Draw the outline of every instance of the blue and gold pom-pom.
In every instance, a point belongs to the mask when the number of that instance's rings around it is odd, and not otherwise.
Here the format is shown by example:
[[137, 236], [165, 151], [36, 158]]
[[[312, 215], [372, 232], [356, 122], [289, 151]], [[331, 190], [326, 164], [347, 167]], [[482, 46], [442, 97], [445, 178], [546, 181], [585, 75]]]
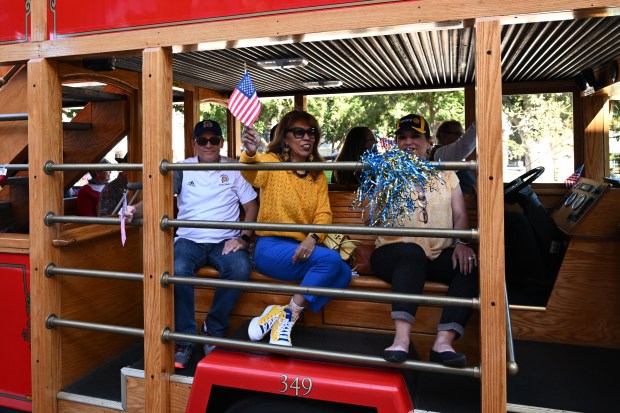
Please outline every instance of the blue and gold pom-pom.
[[358, 172], [360, 184], [353, 207], [364, 210], [368, 209], [371, 226], [383, 226], [388, 227], [403, 226], [405, 221], [411, 217], [416, 209], [422, 204], [418, 202], [426, 199], [426, 193], [437, 190], [437, 184], [444, 184], [444, 180], [440, 175], [440, 170], [432, 166], [429, 162], [414, 155], [410, 152], [393, 147], [383, 153], [367, 151], [360, 159], [360, 163], [370, 167]]

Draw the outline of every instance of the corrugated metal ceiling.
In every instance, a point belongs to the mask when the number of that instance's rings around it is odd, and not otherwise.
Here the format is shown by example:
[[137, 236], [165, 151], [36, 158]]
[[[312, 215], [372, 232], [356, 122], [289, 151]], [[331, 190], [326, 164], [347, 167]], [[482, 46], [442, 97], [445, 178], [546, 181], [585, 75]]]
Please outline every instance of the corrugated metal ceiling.
[[[243, 72], [244, 62], [248, 66], [259, 96], [323, 93], [342, 93], [358, 91], [375, 91], [429, 89], [464, 86], [474, 82], [475, 71], [474, 28], [463, 28], [314, 42], [274, 45], [246, 48], [181, 53], [173, 55], [174, 80], [228, 93], [234, 89]], [[502, 69], [504, 82], [520, 82], [571, 79], [584, 69], [601, 67], [607, 62], [620, 56], [620, 16], [506, 25], [502, 27]], [[303, 68], [268, 70], [257, 67], [256, 60], [303, 56], [310, 62]], [[334, 88], [311, 89], [304, 86], [303, 81], [341, 80], [342, 86]], [[141, 57], [118, 59], [117, 67], [141, 71]]]

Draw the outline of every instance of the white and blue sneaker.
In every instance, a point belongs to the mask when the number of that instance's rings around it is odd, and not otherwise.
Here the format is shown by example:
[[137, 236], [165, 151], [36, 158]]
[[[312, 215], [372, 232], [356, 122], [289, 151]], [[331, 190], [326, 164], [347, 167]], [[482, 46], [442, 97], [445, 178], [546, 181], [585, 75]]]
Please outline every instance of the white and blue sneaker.
[[264, 311], [261, 315], [252, 319], [248, 327], [248, 335], [251, 341], [259, 341], [271, 330], [275, 322], [277, 321], [280, 314], [284, 308], [284, 306], [270, 305]]
[[292, 346], [291, 339], [291, 330], [294, 325], [296, 320], [293, 320], [292, 315], [290, 308], [287, 305], [282, 311], [279, 316], [272, 329], [269, 343], [282, 346]]

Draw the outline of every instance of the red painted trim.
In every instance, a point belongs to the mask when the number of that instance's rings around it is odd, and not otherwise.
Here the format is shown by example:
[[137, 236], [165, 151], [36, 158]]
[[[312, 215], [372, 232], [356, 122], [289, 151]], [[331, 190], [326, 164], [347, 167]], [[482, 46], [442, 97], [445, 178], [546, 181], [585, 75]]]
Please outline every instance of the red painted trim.
[[55, 3], [55, 8], [48, 11], [48, 27], [50, 39], [109, 32], [221, 20], [271, 14], [278, 14], [330, 8], [338, 8], [391, 2], [416, 0], [256, 0], [199, 2], [193, 0], [157, 0], [139, 1], [111, 0], [91, 2], [80, 0], [63, 0]]
[[0, 406], [5, 407], [12, 409], [19, 410], [27, 412], [32, 412], [32, 401], [25, 399], [17, 399], [6, 395], [0, 394]]
[[31, 341], [29, 273], [29, 256], [25, 254], [12, 254], [0, 253], [0, 286], [0, 314], [3, 314], [0, 324], [0, 329], [2, 333], [2, 352], [0, 352], [0, 406], [30, 410], [30, 400], [32, 392], [31, 369]]
[[3, 1], [0, 13], [0, 45], [14, 43], [27, 42], [29, 37], [30, 17], [30, 0], [24, 1]]

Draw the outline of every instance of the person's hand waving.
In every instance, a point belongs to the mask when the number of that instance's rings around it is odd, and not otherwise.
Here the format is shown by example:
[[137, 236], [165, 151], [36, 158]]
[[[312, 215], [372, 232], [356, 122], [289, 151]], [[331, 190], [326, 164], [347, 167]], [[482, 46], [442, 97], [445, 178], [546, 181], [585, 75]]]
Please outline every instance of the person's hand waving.
[[251, 157], [255, 155], [260, 142], [260, 135], [254, 128], [250, 126], [251, 127], [246, 127], [242, 135], [241, 140], [245, 147], [246, 154]]

